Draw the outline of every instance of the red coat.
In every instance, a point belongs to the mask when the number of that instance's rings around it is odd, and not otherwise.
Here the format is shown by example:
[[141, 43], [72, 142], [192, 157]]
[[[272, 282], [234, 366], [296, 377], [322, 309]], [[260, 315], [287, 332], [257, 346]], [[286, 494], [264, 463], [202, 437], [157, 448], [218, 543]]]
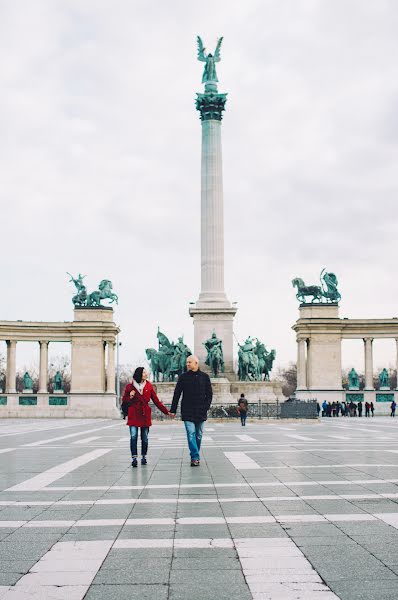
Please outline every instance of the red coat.
[[[152, 385], [148, 380], [141, 395], [133, 385], [134, 384], [127, 384], [123, 394], [122, 403], [132, 401], [132, 405], [128, 409], [128, 419], [127, 426], [146, 427], [150, 427], [152, 424], [151, 416], [152, 412], [149, 402], [152, 399], [157, 408], [167, 415], [169, 412], [167, 408], [161, 403]], [[130, 398], [130, 393], [133, 389], [135, 392], [134, 398]]]

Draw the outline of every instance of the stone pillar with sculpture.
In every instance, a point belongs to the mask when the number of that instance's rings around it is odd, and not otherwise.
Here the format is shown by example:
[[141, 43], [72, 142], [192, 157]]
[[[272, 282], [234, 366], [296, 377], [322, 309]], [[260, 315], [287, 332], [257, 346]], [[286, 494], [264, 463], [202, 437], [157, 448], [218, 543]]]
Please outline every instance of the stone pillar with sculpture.
[[205, 86], [204, 93], [197, 93], [196, 108], [200, 115], [202, 130], [201, 171], [201, 290], [197, 302], [190, 307], [189, 312], [194, 322], [194, 352], [198, 357], [203, 368], [210, 373], [210, 367], [206, 365], [207, 351], [204, 345], [214, 334], [222, 341], [224, 367], [223, 376], [230, 381], [235, 380], [233, 360], [233, 320], [237, 310], [227, 298], [224, 286], [224, 211], [222, 167], [222, 150], [221, 133], [222, 115], [225, 109], [227, 94], [218, 92], [216, 66], [221, 59], [220, 51], [223, 37], [219, 39], [214, 54], [207, 53], [199, 36], [198, 39], [198, 60], [205, 63], [202, 82]]
[[40, 352], [39, 375], [39, 388], [38, 393], [43, 393], [43, 394], [47, 393], [48, 373], [48, 346], [49, 342], [47, 341], [39, 340], [40, 348]]
[[6, 392], [11, 394], [16, 392], [16, 346], [17, 342], [14, 340], [7, 340], [7, 354], [6, 377]]

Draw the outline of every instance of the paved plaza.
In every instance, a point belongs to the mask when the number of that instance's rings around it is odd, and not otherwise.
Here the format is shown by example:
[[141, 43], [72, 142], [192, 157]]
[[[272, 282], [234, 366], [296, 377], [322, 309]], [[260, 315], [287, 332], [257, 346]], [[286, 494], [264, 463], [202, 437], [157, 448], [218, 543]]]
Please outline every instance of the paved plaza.
[[0, 504], [0, 600], [146, 600], [223, 600], [330, 600], [337, 597], [346, 600], [395, 600], [398, 596], [398, 422], [382, 417], [371, 419], [325, 419], [321, 422], [249, 422], [245, 429], [235, 422], [207, 422], [201, 467], [191, 469], [182, 422], [155, 424], [150, 433], [149, 465], [135, 469], [130, 468], [128, 430], [124, 421], [98, 420], [4, 420], [0, 426], [1, 489]]

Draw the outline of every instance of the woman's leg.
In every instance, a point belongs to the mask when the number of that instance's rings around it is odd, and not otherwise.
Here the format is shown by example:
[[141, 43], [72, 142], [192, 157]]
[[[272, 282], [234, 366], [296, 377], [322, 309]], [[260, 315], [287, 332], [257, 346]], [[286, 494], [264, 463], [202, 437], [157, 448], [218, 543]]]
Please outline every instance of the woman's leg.
[[137, 444], [138, 432], [138, 428], [134, 426], [130, 426], [130, 444], [131, 454], [132, 458], [137, 457]]
[[144, 458], [147, 454], [148, 448], [148, 441], [149, 427], [142, 427], [141, 430], [141, 454]]

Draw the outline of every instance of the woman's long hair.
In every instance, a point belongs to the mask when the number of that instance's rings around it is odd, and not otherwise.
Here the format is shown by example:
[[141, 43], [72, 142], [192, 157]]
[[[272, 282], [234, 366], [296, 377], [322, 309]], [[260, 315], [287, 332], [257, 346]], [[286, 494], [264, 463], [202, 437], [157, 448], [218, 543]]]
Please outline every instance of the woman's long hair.
[[144, 367], [140, 367], [136, 368], [133, 375], [133, 379], [139, 384], [143, 383], [142, 382], [142, 377], [144, 369]]

